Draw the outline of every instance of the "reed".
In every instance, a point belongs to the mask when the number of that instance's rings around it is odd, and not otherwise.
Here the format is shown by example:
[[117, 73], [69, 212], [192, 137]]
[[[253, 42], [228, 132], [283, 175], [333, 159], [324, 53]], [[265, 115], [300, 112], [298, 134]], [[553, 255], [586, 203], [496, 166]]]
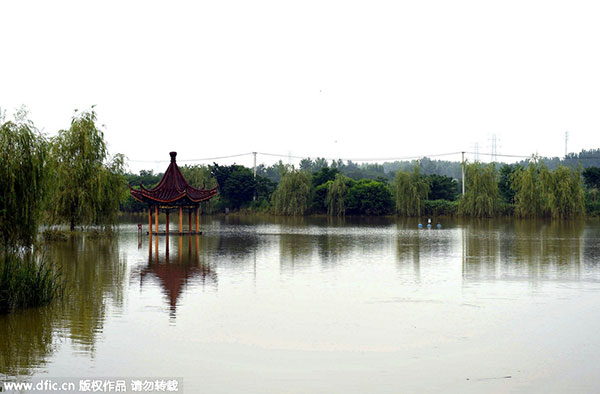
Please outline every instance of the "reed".
[[45, 305], [57, 298], [61, 298], [64, 293], [64, 279], [60, 271], [52, 267], [47, 258], [43, 256], [38, 257], [29, 252], [22, 256], [15, 253], [6, 253], [0, 261], [0, 314], [10, 313], [15, 310]]

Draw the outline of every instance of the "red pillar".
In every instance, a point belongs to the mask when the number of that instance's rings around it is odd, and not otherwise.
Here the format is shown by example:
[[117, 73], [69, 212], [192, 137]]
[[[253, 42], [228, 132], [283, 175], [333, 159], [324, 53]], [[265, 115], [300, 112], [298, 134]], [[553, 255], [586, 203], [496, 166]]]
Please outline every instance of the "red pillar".
[[179, 233], [181, 234], [183, 229], [182, 218], [182, 206], [179, 206]]
[[158, 224], [158, 206], [155, 206], [155, 230], [158, 236], [159, 227]]

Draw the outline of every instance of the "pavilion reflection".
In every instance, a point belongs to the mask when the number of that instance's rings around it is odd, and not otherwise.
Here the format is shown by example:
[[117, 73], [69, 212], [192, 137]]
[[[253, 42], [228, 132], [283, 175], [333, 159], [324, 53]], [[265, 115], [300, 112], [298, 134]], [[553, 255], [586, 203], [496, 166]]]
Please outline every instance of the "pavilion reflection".
[[[151, 277], [156, 278], [160, 284], [162, 291], [168, 300], [170, 318], [175, 319], [179, 299], [191, 282], [198, 282], [203, 286], [209, 283], [217, 284], [217, 274], [207, 262], [204, 248], [205, 242], [201, 246], [200, 235], [184, 236], [165, 237], [164, 252], [159, 254], [159, 246], [158, 237], [154, 237], [154, 241], [150, 243], [150, 251], [147, 265], [139, 271], [140, 287]], [[175, 253], [171, 252], [171, 238], [176, 241]], [[202, 247], [203, 253], [199, 253]]]

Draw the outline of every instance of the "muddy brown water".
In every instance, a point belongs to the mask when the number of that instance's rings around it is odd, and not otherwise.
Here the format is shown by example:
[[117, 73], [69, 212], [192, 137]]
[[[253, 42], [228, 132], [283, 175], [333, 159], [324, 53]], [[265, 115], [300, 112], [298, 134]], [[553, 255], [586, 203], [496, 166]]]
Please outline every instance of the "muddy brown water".
[[49, 247], [48, 255], [61, 266], [68, 283], [64, 302], [0, 317], [0, 379], [11, 381], [33, 381], [39, 378], [178, 377], [186, 393], [400, 393], [467, 393], [496, 392], [592, 393], [600, 391], [600, 226], [598, 221], [441, 221], [442, 229], [417, 229], [418, 220], [372, 219], [329, 220], [320, 218], [279, 219], [275, 218], [204, 217], [201, 223], [202, 236], [142, 237], [137, 236], [137, 221], [146, 224], [143, 216], [120, 224], [118, 235], [112, 240], [79, 235]]

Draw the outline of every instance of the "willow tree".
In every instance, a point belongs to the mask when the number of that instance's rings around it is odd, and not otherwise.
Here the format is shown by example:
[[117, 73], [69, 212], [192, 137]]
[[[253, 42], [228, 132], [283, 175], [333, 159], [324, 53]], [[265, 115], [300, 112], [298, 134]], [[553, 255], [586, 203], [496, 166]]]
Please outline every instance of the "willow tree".
[[121, 154], [116, 154], [110, 160], [105, 162], [100, 172], [98, 185], [99, 191], [96, 212], [94, 213], [93, 222], [97, 224], [102, 223], [114, 223], [120, 207], [120, 203], [126, 200], [129, 193], [126, 187], [125, 174], [125, 157]]
[[552, 172], [551, 191], [549, 201], [550, 211], [553, 218], [573, 218], [583, 215], [585, 208], [583, 187], [579, 171], [574, 169], [560, 165]]
[[292, 170], [282, 176], [280, 182], [272, 196], [272, 203], [273, 209], [276, 214], [293, 216], [306, 214], [310, 206], [312, 194], [311, 184], [311, 178], [308, 172]]
[[499, 207], [499, 199], [498, 174], [494, 164], [483, 165], [478, 162], [466, 164], [465, 173], [465, 193], [461, 198], [459, 204], [459, 209], [460, 213], [467, 216], [480, 217], [492, 217], [498, 213]]
[[534, 157], [528, 164], [526, 168], [521, 167], [512, 174], [512, 189], [514, 190], [515, 214], [521, 217], [541, 217], [548, 216], [550, 212], [551, 186], [552, 177], [546, 166]]
[[328, 182], [327, 189], [327, 194], [325, 200], [327, 207], [327, 211], [329, 216], [343, 216], [345, 213], [345, 201], [348, 189], [347, 183], [349, 178], [339, 173], [335, 175], [334, 181]]
[[32, 245], [36, 235], [46, 189], [46, 174], [47, 142], [27, 117], [27, 112], [22, 108], [16, 113], [14, 121], [5, 121], [0, 119], [0, 238], [4, 250], [20, 247], [28, 247]]
[[75, 114], [72, 120], [70, 128], [66, 130], [60, 130], [51, 144], [52, 169], [55, 182], [52, 199], [51, 215], [55, 222], [68, 222], [72, 231], [79, 224], [93, 224], [110, 223], [117, 211], [119, 202], [125, 197], [126, 187], [123, 172], [123, 157], [118, 155], [108, 162], [108, 153], [103, 133], [96, 125], [96, 114], [93, 110]]
[[[217, 186], [217, 180], [212, 176], [210, 167], [203, 165], [186, 165], [179, 167], [183, 176], [190, 185], [196, 188], [213, 188]], [[213, 204], [218, 203], [219, 195], [207, 201], [201, 203], [200, 207], [202, 213], [211, 213], [212, 209], [211, 208]]]
[[528, 164], [527, 168], [518, 170], [513, 176], [513, 187], [515, 191], [515, 213], [522, 217], [540, 217], [571, 218], [582, 215], [585, 209], [584, 194], [579, 171], [561, 165], [555, 170], [550, 172], [545, 165], [534, 159]]
[[396, 184], [396, 207], [399, 214], [406, 216], [420, 216], [424, 205], [424, 202], [427, 198], [430, 191], [430, 186], [427, 180], [420, 175], [420, 169], [418, 164], [416, 164], [411, 173], [399, 170], [396, 174], [395, 182]]

